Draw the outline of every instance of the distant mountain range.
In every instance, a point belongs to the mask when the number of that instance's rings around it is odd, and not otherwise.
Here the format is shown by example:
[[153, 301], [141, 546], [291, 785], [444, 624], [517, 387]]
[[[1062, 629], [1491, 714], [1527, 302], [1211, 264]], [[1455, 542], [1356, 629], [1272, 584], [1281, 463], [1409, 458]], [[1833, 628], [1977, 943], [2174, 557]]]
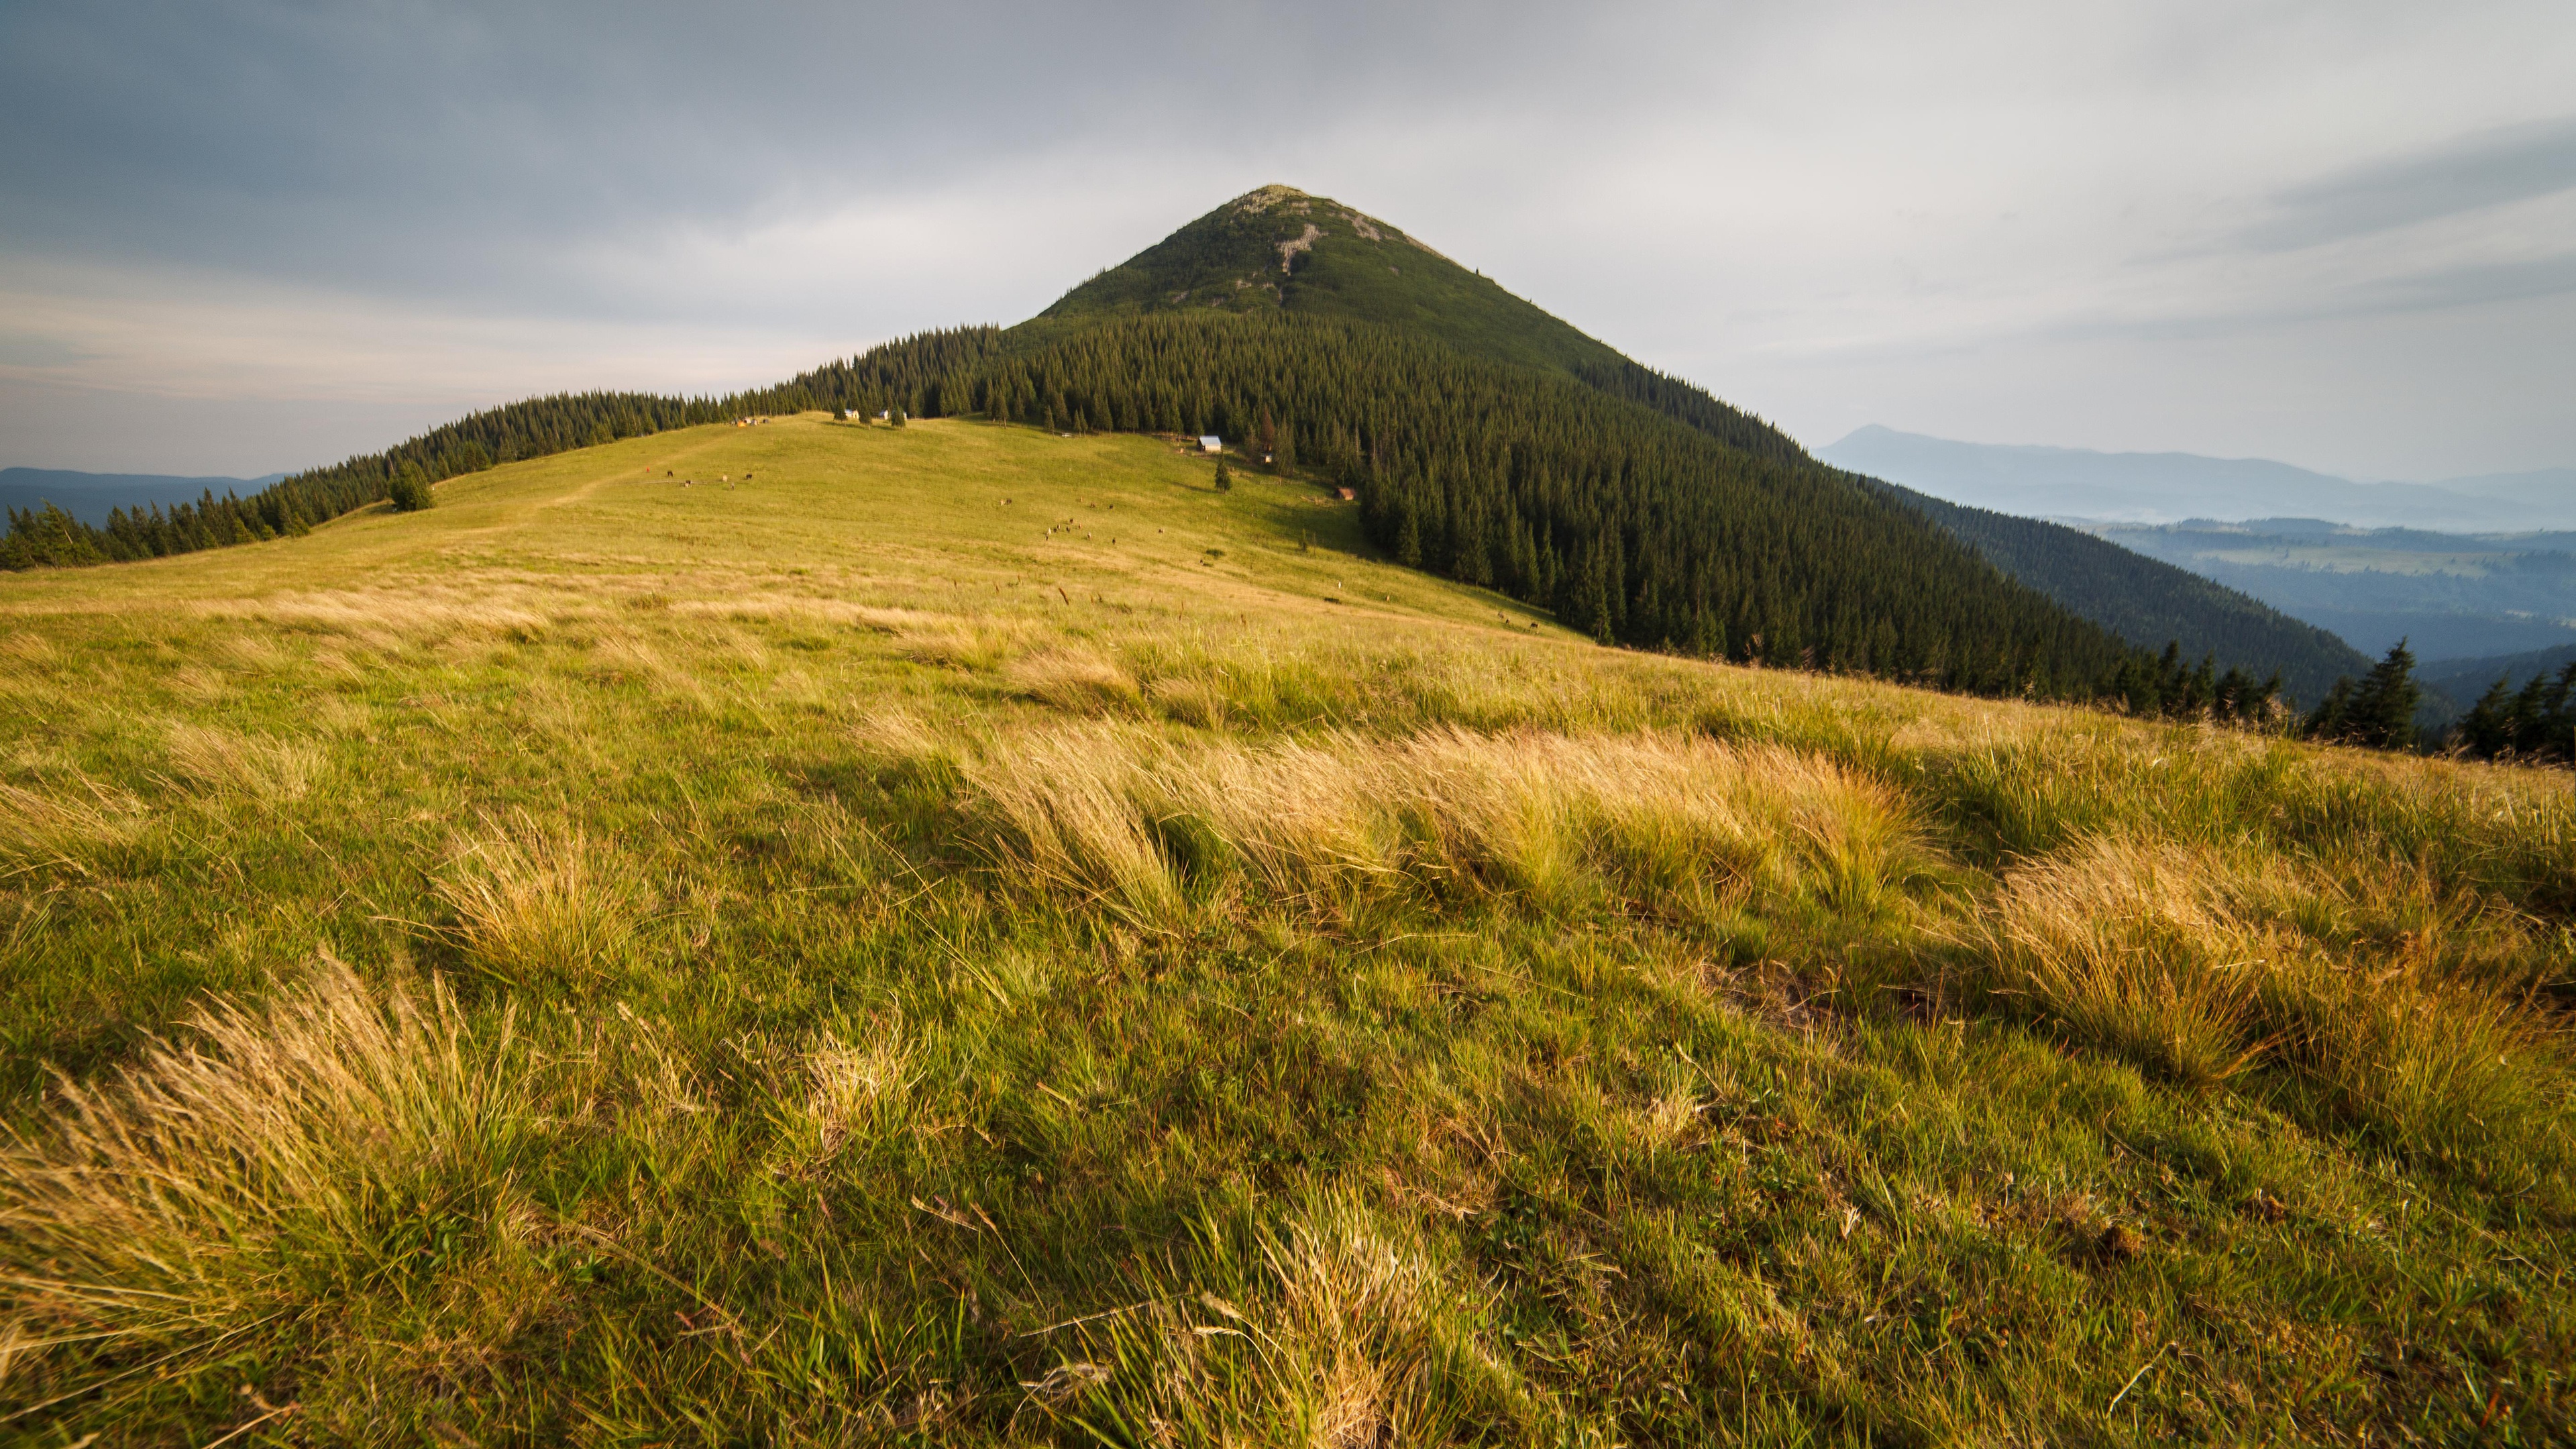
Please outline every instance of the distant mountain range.
[[2554, 676], [2576, 661], [2576, 642], [2547, 649], [2485, 658], [2446, 661], [2423, 673], [2424, 684], [2466, 708], [2501, 678], [2510, 689], [2518, 690], [2537, 675]]
[[2097, 523], [2087, 527], [2107, 540], [2202, 575], [2342, 637], [2366, 653], [2379, 654], [2403, 637], [2422, 661], [2468, 660], [2576, 644], [2576, 533], [2455, 534], [2413, 529], [2357, 529], [2309, 519], [2263, 519], [2238, 524], [2196, 520], [2164, 525]]
[[2181, 453], [2110, 453], [2064, 448], [1970, 443], [1934, 438], [1871, 425], [1817, 451], [1821, 460], [1957, 503], [2026, 517], [2154, 524], [2306, 517], [2371, 528], [2400, 527], [2459, 533], [2507, 533], [2576, 528], [2576, 468], [2446, 479], [2436, 483], [2363, 483], [2264, 459], [2221, 459]]
[[113, 509], [194, 502], [209, 491], [220, 498], [228, 493], [246, 496], [286, 476], [278, 473], [258, 478], [91, 473], [68, 470], [11, 467], [0, 470], [0, 507], [34, 510], [49, 502], [91, 526], [104, 526]]

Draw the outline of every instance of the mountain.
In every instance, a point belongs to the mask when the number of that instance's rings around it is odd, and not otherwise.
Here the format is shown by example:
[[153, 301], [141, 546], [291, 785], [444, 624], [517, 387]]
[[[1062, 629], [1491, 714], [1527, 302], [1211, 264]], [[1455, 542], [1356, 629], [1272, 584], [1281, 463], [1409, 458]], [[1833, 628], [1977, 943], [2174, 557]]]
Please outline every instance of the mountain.
[[2500, 678], [2506, 681], [2509, 688], [2518, 690], [2536, 676], [2554, 676], [2576, 661], [2576, 641], [2542, 649], [2482, 658], [2444, 660], [2423, 671], [2423, 682], [2465, 708], [2473, 703]]
[[87, 525], [105, 526], [113, 509], [196, 503], [209, 492], [219, 498], [229, 494], [247, 495], [284, 478], [284, 473], [258, 478], [200, 477], [142, 474], [103, 474], [64, 470], [11, 467], [0, 470], [0, 508], [35, 510], [50, 502]]
[[2317, 701], [2343, 676], [2365, 673], [2373, 662], [2343, 637], [2280, 610], [2264, 600], [2169, 562], [2075, 528], [1966, 506], [1881, 483], [1963, 539], [1999, 568], [2084, 617], [2132, 641], [2175, 640], [2190, 659], [2212, 654], [2223, 661], [2278, 669], [2289, 694], [2298, 700]]
[[[1771, 426], [1674, 379], [1659, 377], [1481, 275], [1459, 266], [1393, 225], [1332, 201], [1270, 186], [1220, 208], [1070, 292], [1040, 316], [1044, 323], [1197, 309], [1347, 317], [1403, 327], [1481, 356], [1560, 371], [1600, 390], [1647, 406], [1732, 445], [1798, 463], [1806, 452]], [[2005, 573], [2086, 619], [2146, 648], [2177, 640], [2189, 656], [2280, 671], [2294, 695], [2315, 699], [2339, 676], [2368, 666], [2348, 645], [2235, 592], [2057, 525], [1961, 509], [1903, 487], [1882, 494], [1926, 515]]]
[[2576, 468], [2556, 468], [2515, 473], [2480, 475], [2440, 480], [2434, 485], [2451, 492], [2516, 504], [2530, 508], [2546, 516], [2563, 516], [2564, 510], [2576, 501]]
[[1057, 430], [1220, 434], [1280, 468], [1318, 474], [1358, 493], [1372, 542], [1396, 560], [1536, 606], [1603, 642], [1823, 670], [1878, 674], [1956, 690], [2205, 705], [2152, 657], [2170, 639], [2256, 678], [2280, 670], [2309, 695], [2338, 662], [2307, 637], [2173, 571], [2062, 563], [2101, 546], [2068, 531], [1935, 519], [1920, 498], [1824, 465], [1763, 420], [1641, 366], [1384, 222], [1324, 197], [1268, 186], [1215, 209], [1008, 331], [980, 327], [908, 338], [753, 393], [696, 401], [593, 394], [534, 400], [463, 419], [392, 450], [288, 479], [258, 498], [96, 537], [49, 517], [0, 544], [0, 563], [43, 564], [131, 558], [284, 535], [387, 495], [407, 469], [430, 479], [728, 415], [822, 407], [984, 416]]
[[1863, 427], [1817, 453], [1827, 461], [1957, 503], [2030, 517], [2147, 523], [2299, 516], [2372, 527], [2412, 527], [2471, 533], [2576, 528], [2576, 486], [2569, 486], [2569, 470], [2462, 480], [2452, 484], [2361, 483], [2262, 459], [2220, 459], [2180, 453], [2108, 453], [2066, 448], [1977, 444], [1926, 437], [1874, 426]]
[[1040, 324], [1178, 311], [1254, 312], [1271, 310], [1395, 325], [1478, 356], [1574, 374], [1619, 366], [1627, 360], [1612, 349], [1429, 247], [1391, 224], [1331, 200], [1275, 185], [1253, 191], [1187, 224], [1154, 246], [1077, 286], [1039, 315]]
[[2359, 529], [2305, 519], [2262, 519], [2239, 524], [2197, 520], [2171, 525], [2095, 524], [2092, 531], [2119, 545], [2185, 568], [2336, 634], [2372, 655], [2405, 638], [2422, 661], [2506, 655], [2576, 641], [2576, 540], [2565, 534], [2462, 535], [2415, 529]]
[[1434, 340], [1476, 357], [1563, 373], [1599, 390], [1649, 405], [1737, 448], [1785, 461], [1806, 461], [1805, 449], [1772, 426], [1687, 384], [1655, 373], [1386, 222], [1327, 199], [1273, 184], [1251, 192], [1183, 226], [1165, 240], [1076, 287], [1015, 333], [1028, 338], [1052, 337], [1088, 321], [1160, 313], [1280, 313], [1374, 323]]

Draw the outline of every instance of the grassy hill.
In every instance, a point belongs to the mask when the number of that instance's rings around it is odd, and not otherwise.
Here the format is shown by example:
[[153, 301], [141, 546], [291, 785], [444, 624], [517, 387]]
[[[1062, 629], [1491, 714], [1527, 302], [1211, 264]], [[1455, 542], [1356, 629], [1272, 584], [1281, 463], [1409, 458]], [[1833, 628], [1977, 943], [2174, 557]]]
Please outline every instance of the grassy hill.
[[2567, 774], [2363, 755], [2220, 730], [1597, 648], [1509, 601], [1376, 558], [1350, 506], [1308, 483], [1246, 474], [1231, 493], [1165, 440], [947, 421], [870, 428], [807, 418], [668, 431], [451, 478], [427, 513], [359, 512], [297, 537], [122, 566], [0, 576], [0, 1100], [15, 1131], [0, 1178], [0, 1427], [26, 1442], [1026, 1444], [2557, 1442], [2576, 1432], [2569, 1049], [2576, 808]]
[[[725, 400], [573, 393], [488, 409], [384, 451], [290, 477], [249, 499], [113, 515], [101, 529], [54, 510], [11, 512], [0, 570], [130, 561], [288, 536], [410, 486], [511, 461], [724, 418], [820, 407], [1041, 423], [1048, 431], [1215, 432], [1286, 463], [1319, 464], [1363, 497], [1368, 535], [1400, 561], [1543, 608], [1583, 634], [1636, 647], [1871, 675], [1970, 691], [2049, 698], [2193, 699], [2132, 686], [2167, 639], [2215, 656], [2229, 679], [2280, 673], [2310, 697], [2338, 672], [2332, 642], [2173, 570], [2104, 557], [2100, 542], [2053, 525], [2006, 519], [1964, 530], [1925, 498], [1826, 469], [1766, 422], [1628, 359], [1390, 226], [1328, 199], [1272, 185], [1218, 208], [1013, 329], [969, 328], [918, 335]], [[2251, 687], [2223, 692], [2222, 713], [2251, 706]]]

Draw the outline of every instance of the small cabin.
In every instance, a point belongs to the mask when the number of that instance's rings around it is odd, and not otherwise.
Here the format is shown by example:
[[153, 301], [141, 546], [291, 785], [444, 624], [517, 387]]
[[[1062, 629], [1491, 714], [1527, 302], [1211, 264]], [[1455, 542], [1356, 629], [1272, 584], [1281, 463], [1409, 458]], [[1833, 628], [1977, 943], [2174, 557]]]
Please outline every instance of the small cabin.
[[1212, 454], [1222, 452], [1221, 438], [1216, 435], [1202, 435], [1198, 439], [1202, 453]]

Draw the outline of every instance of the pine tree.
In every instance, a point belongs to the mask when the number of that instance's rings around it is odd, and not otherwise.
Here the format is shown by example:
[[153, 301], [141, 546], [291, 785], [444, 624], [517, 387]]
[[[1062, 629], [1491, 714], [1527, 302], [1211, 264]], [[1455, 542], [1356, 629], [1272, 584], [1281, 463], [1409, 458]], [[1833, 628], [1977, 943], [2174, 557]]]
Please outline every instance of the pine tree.
[[424, 511], [433, 505], [434, 499], [428, 479], [416, 464], [404, 463], [391, 486], [389, 497], [395, 509], [401, 512]]
[[1232, 476], [1224, 457], [1220, 456], [1216, 463], [1213, 478], [1213, 485], [1216, 491], [1223, 492], [1230, 491], [1233, 486]]
[[2509, 676], [2499, 677], [2474, 705], [2459, 727], [2457, 737], [2460, 747], [2473, 756], [2492, 759], [2514, 749], [2514, 696], [2509, 686]]
[[2349, 716], [2348, 735], [2358, 743], [2381, 748], [2401, 748], [2413, 743], [2416, 736], [2414, 717], [2422, 692], [2411, 676], [2415, 661], [2406, 640], [2401, 639], [2363, 681], [2356, 691]]
[[2357, 685], [2348, 678], [2339, 679], [2325, 702], [2309, 718], [2305, 732], [2314, 738], [2395, 750], [2412, 744], [2417, 736], [2414, 717], [2422, 692], [2411, 676], [2415, 658], [2402, 638]]

